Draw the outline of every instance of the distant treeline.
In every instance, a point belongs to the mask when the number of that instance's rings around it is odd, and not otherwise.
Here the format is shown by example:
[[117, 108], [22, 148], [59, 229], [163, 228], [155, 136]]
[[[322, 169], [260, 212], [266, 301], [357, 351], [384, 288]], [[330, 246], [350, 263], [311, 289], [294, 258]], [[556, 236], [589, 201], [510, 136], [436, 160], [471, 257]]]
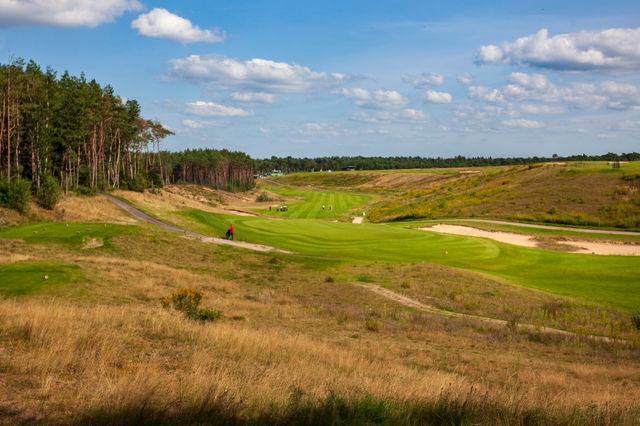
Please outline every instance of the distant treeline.
[[173, 183], [186, 182], [212, 186], [221, 189], [236, 191], [249, 189], [255, 186], [253, 178], [253, 160], [246, 154], [239, 152], [232, 152], [227, 150], [199, 149], [175, 153], [163, 151], [161, 154], [165, 183]]
[[314, 158], [272, 157], [268, 159], [254, 160], [254, 166], [257, 172], [264, 173], [276, 169], [281, 170], [286, 173], [302, 171], [339, 170], [349, 167], [354, 167], [358, 170], [379, 170], [425, 168], [441, 168], [487, 166], [518, 165], [558, 161], [635, 161], [640, 160], [640, 153], [633, 152], [620, 154], [609, 153], [602, 155], [582, 155], [542, 157], [511, 157], [503, 158], [481, 157], [470, 157], [458, 156], [450, 158], [402, 157], [326, 157]]
[[161, 140], [173, 133], [158, 122], [142, 118], [138, 101], [120, 99], [109, 85], [102, 86], [94, 80], [88, 81], [83, 74], [78, 78], [66, 72], [59, 77], [50, 67], [43, 71], [36, 63], [17, 59], [6, 65], [0, 63], [0, 180], [12, 185], [21, 180], [31, 181], [33, 190], [39, 189], [46, 177], [53, 177], [65, 191], [85, 188], [91, 191], [118, 188], [141, 189], [178, 181], [208, 184], [226, 188], [245, 188], [253, 185], [253, 164], [245, 154], [213, 150], [186, 151], [182, 153], [168, 153], [159, 151]]

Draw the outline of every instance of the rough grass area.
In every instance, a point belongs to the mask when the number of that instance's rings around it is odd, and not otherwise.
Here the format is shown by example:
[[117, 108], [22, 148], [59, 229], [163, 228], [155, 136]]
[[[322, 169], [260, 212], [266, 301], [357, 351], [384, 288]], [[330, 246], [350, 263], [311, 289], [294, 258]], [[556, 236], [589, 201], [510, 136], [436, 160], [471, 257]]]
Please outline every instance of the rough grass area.
[[[514, 287], [479, 275], [434, 265], [398, 265], [342, 262], [325, 258], [252, 253], [231, 247], [210, 245], [168, 234], [147, 230], [115, 237], [110, 252], [86, 252], [62, 245], [56, 247], [0, 239], [3, 252], [74, 263], [87, 273], [93, 293], [91, 298], [35, 299], [28, 296], [0, 301], [0, 366], [4, 385], [0, 389], [0, 413], [12, 423], [212, 423], [297, 424], [356, 423], [422, 424], [447, 422], [497, 424], [632, 424], [638, 413], [638, 347], [633, 344], [604, 344], [587, 339], [548, 336], [458, 319], [447, 319], [425, 314], [379, 297], [356, 285], [362, 281], [419, 292], [419, 284], [430, 284], [428, 296], [447, 309], [459, 309], [465, 298], [448, 294], [465, 288], [473, 299], [483, 286], [494, 292], [496, 303], [481, 303], [486, 311], [494, 314], [503, 303], [553, 310], [554, 297]], [[160, 298], [187, 285], [204, 293], [202, 307], [224, 311], [224, 319], [206, 324], [161, 308]], [[574, 301], [553, 311], [568, 329], [577, 330], [586, 325], [587, 306]], [[622, 312], [611, 311], [612, 321], [625, 319]], [[366, 324], [376, 323], [374, 332]]]
[[210, 228], [208, 232], [214, 235], [222, 235], [232, 219], [236, 229], [236, 238], [255, 243], [264, 244], [299, 253], [354, 260], [372, 260], [401, 263], [416, 262], [428, 262], [457, 267], [506, 279], [513, 283], [607, 305], [633, 310], [640, 306], [640, 263], [637, 258], [618, 256], [598, 256], [564, 253], [519, 247], [487, 240], [407, 229], [403, 225], [371, 224], [358, 225], [308, 220], [295, 220], [275, 221], [264, 218], [248, 217], [231, 217], [193, 210], [185, 212], [186, 216]]
[[287, 203], [288, 211], [284, 212], [277, 211], [278, 204], [274, 204], [271, 211], [267, 209], [258, 210], [260, 213], [273, 215], [279, 217], [313, 219], [334, 219], [343, 218], [356, 209], [363, 206], [375, 197], [366, 195], [348, 192], [314, 191], [298, 189], [289, 187], [270, 187], [270, 191], [288, 198], [292, 198], [301, 199], [302, 201]]
[[440, 217], [493, 217], [587, 226], [607, 226], [640, 229], [640, 180], [626, 178], [638, 166], [633, 162], [618, 169], [575, 165], [543, 165], [531, 167], [514, 167], [497, 171], [469, 175], [434, 183], [430, 186], [409, 190], [400, 195], [378, 203], [369, 214], [370, 221], [379, 221]]

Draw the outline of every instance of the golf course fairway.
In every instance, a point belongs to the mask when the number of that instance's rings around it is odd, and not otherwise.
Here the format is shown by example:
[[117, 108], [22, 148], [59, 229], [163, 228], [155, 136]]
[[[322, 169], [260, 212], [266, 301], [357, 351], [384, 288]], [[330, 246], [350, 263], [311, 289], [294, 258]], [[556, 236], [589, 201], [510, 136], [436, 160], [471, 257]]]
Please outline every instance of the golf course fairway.
[[406, 228], [406, 224], [355, 224], [302, 219], [276, 220], [259, 217], [244, 217], [220, 215], [196, 210], [189, 210], [182, 213], [187, 217], [209, 228], [212, 236], [222, 236], [231, 222], [236, 227], [236, 239], [270, 246], [303, 254], [326, 256], [345, 260], [405, 263], [426, 262], [447, 265], [506, 279], [512, 283], [632, 311], [640, 308], [640, 259], [636, 257], [583, 255], [519, 247], [483, 239], [433, 233]]

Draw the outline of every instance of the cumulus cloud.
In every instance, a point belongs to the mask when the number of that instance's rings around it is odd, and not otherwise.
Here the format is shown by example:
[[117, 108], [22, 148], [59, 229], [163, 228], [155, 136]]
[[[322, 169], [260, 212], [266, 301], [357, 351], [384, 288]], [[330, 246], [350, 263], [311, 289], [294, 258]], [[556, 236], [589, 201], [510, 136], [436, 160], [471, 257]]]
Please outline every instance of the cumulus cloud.
[[373, 113], [362, 111], [358, 111], [351, 115], [351, 119], [355, 121], [360, 121], [369, 123], [380, 124], [393, 122], [416, 123], [423, 123], [428, 122], [430, 118], [429, 114], [423, 111], [412, 109], [404, 109], [397, 111], [381, 111]]
[[357, 105], [361, 107], [368, 108], [391, 109], [400, 108], [409, 103], [408, 99], [396, 91], [392, 91], [378, 90], [373, 93], [361, 88], [343, 88], [340, 93]]
[[348, 75], [336, 73], [315, 72], [304, 66], [262, 59], [253, 59], [244, 61], [217, 55], [192, 55], [186, 58], [169, 60], [172, 67], [167, 74], [168, 78], [185, 80], [194, 83], [201, 83], [210, 84], [213, 88], [225, 90], [238, 90], [254, 92], [277, 93], [301, 93], [329, 87], [333, 87], [346, 83], [349, 79]]
[[640, 120], [636, 121], [630, 120], [626, 120], [614, 124], [610, 126], [611, 131], [612, 130], [625, 131], [636, 131], [640, 130]]
[[309, 136], [317, 135], [324, 136], [339, 136], [340, 132], [331, 125], [326, 123], [319, 123], [314, 122], [310, 123], [306, 123], [302, 125], [302, 130], [299, 130], [301, 134]]
[[462, 73], [457, 75], [457, 82], [463, 85], [469, 86], [469, 85], [473, 84], [474, 80], [470, 73]]
[[184, 45], [195, 42], [216, 43], [224, 41], [225, 37], [217, 28], [210, 30], [203, 30], [198, 27], [193, 25], [190, 21], [177, 15], [171, 13], [167, 10], [162, 8], [155, 8], [148, 13], [141, 15], [131, 23], [131, 28], [138, 30], [139, 34], [148, 37], [162, 38], [176, 41]]
[[186, 119], [182, 121], [183, 125], [191, 129], [197, 129], [217, 126], [220, 124], [215, 122], [204, 120], [196, 120]]
[[34, 26], [73, 27], [95, 27], [104, 23], [112, 22], [125, 12], [142, 10], [142, 5], [136, 0], [102, 0], [98, 2], [91, 0], [67, 0], [63, 1], [41, 0], [0, 0], [0, 27]]
[[551, 115], [562, 114], [566, 112], [565, 108], [559, 106], [541, 105], [525, 104], [520, 106], [521, 111], [526, 114], [543, 115]]
[[561, 34], [550, 37], [547, 29], [542, 29], [535, 34], [520, 38], [513, 42], [503, 42], [501, 46], [491, 45], [481, 46], [476, 53], [475, 64], [523, 65], [549, 69], [568, 71], [591, 71], [595, 70], [606, 71], [631, 71], [640, 69], [640, 28], [631, 29], [623, 28], [613, 28], [608, 30], [596, 31], [584, 31], [573, 33]]
[[510, 120], [505, 120], [501, 122], [508, 127], [514, 127], [530, 129], [539, 128], [544, 126], [544, 123], [536, 121], [523, 119], [514, 119]]
[[444, 82], [444, 77], [440, 74], [432, 72], [430, 73], [424, 73], [419, 77], [408, 75], [402, 75], [402, 79], [403, 81], [412, 85], [416, 88], [426, 88], [434, 86], [441, 86]]
[[270, 93], [258, 92], [234, 92], [229, 95], [231, 100], [238, 102], [249, 103], [271, 103], [275, 102], [276, 98], [274, 94]]
[[508, 84], [498, 89], [493, 89], [482, 86], [470, 86], [468, 92], [469, 98], [479, 101], [490, 103], [504, 103], [512, 101], [533, 101], [564, 104], [569, 107], [584, 110], [592, 110], [604, 108], [619, 110], [633, 110], [640, 109], [640, 88], [632, 84], [609, 81], [604, 81], [599, 84], [585, 83], [574, 83], [567, 87], [559, 87], [550, 82], [544, 75], [536, 74], [512, 73], [508, 79]]
[[447, 104], [452, 102], [452, 94], [445, 92], [440, 92], [429, 90], [424, 94], [424, 99], [429, 102], [436, 103], [443, 103]]
[[187, 114], [203, 117], [233, 117], [250, 115], [250, 113], [242, 109], [218, 104], [213, 102], [196, 101], [196, 102], [187, 103], [183, 108], [183, 112]]
[[468, 90], [468, 94], [469, 98], [480, 101], [496, 103], [503, 103], [507, 101], [504, 96], [498, 89], [491, 89], [487, 87], [481, 86], [470, 86]]

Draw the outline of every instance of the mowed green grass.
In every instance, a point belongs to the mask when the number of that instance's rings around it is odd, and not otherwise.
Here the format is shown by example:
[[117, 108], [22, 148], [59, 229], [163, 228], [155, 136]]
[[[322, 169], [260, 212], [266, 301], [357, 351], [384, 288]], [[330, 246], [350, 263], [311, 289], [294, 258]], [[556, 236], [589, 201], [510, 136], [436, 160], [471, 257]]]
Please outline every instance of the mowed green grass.
[[34, 262], [36, 263], [22, 263], [6, 264], [0, 265], [0, 294], [6, 297], [11, 297], [44, 292], [54, 292], [62, 288], [66, 288], [70, 284], [79, 282], [86, 279], [78, 266], [53, 263]]
[[96, 223], [40, 223], [31, 225], [9, 228], [4, 230], [0, 230], [0, 238], [13, 239], [21, 239], [28, 243], [45, 244], [58, 244], [70, 248], [77, 249], [81, 249], [86, 243], [95, 238], [103, 245], [99, 249], [108, 249], [112, 248], [112, 238], [115, 236], [138, 232], [138, 227], [131, 225], [123, 225]]
[[341, 223], [303, 219], [275, 220], [266, 218], [217, 215], [196, 210], [184, 211], [184, 215], [210, 228], [212, 235], [222, 235], [230, 222], [234, 223], [237, 240], [263, 244], [303, 254], [326, 256], [346, 260], [380, 261], [387, 262], [426, 262], [447, 265], [506, 279], [512, 283], [629, 310], [640, 310], [640, 258], [636, 257], [583, 255], [524, 248], [495, 242], [486, 239], [440, 234], [406, 228], [406, 224], [361, 224]]
[[[283, 196], [293, 198], [302, 198], [305, 200], [288, 204], [288, 212], [280, 212], [275, 210], [278, 206], [274, 204], [270, 213], [268, 209], [258, 210], [262, 213], [280, 217], [292, 218], [315, 219], [336, 219], [345, 217], [353, 210], [366, 204], [374, 198], [373, 196], [346, 192], [316, 191], [305, 191], [300, 189], [288, 187], [270, 187], [269, 191], [276, 193]], [[325, 207], [324, 211], [322, 208], [323, 204]], [[359, 211], [359, 216], [363, 211]]]

